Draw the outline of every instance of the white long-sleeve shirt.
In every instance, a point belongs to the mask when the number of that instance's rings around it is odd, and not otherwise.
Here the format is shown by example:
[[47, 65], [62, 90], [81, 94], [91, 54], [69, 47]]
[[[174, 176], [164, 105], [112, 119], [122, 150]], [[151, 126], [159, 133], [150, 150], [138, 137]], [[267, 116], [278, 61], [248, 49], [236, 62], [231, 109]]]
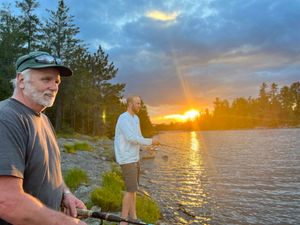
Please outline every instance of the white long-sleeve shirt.
[[139, 156], [140, 145], [152, 145], [152, 139], [148, 138], [144, 138], [141, 133], [139, 119], [136, 115], [133, 116], [127, 111], [119, 116], [116, 127], [115, 132], [114, 149], [117, 163], [122, 164], [126, 164], [136, 162], [138, 162], [140, 157]]

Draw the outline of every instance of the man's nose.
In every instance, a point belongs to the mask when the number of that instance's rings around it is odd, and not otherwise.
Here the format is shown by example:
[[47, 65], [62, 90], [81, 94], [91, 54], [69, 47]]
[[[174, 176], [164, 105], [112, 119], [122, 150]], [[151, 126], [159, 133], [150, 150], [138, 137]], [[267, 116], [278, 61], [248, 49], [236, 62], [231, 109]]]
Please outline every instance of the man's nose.
[[57, 82], [53, 81], [52, 83], [51, 81], [50, 89], [53, 91], [58, 91], [59, 84]]

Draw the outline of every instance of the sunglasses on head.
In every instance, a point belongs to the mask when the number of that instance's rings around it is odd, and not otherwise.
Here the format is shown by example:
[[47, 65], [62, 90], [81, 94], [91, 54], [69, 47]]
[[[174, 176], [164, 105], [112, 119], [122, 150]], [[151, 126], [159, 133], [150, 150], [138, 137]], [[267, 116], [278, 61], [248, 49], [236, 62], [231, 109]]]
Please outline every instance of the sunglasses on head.
[[41, 63], [49, 64], [53, 64], [62, 65], [62, 60], [59, 58], [49, 55], [40, 55], [38, 56], [37, 56], [34, 58], [36, 62]]
[[51, 64], [62, 65], [62, 60], [60, 58], [45, 54], [41, 55], [40, 55], [33, 57], [31, 57], [26, 59], [20, 63], [19, 64], [17, 68], [18, 68], [25, 62], [29, 60], [33, 59], [36, 61], [34, 62], [45, 64]]

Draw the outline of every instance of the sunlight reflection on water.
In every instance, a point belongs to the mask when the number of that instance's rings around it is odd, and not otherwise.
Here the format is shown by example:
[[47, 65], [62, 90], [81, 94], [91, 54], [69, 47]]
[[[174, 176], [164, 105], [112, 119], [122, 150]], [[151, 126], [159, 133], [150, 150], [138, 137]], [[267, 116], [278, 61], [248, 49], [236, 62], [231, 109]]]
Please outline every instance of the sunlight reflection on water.
[[[300, 129], [283, 129], [281, 130], [260, 130], [226, 131], [188, 132], [167, 132], [160, 134], [161, 142], [174, 147], [161, 147], [155, 159], [143, 162], [143, 169], [147, 172], [140, 178], [153, 197], [160, 203], [164, 217], [171, 224], [297, 224], [300, 220]], [[164, 156], [168, 156], [168, 160], [164, 160]]]

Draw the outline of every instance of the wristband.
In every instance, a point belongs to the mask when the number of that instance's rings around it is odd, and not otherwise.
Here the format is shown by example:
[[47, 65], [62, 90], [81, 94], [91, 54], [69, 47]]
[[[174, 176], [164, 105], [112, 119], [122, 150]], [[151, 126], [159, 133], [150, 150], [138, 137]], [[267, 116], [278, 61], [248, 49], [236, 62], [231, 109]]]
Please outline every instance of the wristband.
[[70, 194], [72, 194], [70, 190], [64, 190], [63, 194], [65, 195]]

